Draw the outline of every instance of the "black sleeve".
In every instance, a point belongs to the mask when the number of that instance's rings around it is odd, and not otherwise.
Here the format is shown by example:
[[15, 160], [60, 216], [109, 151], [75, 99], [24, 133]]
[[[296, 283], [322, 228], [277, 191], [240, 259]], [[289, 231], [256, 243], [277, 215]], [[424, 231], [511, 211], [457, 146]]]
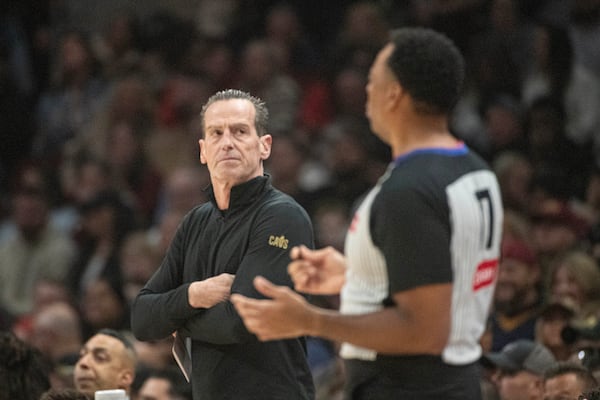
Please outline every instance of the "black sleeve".
[[415, 186], [401, 185], [393, 189], [383, 188], [373, 203], [371, 218], [371, 230], [374, 243], [381, 249], [387, 263], [390, 288], [390, 294], [428, 284], [452, 282], [450, 246], [450, 232], [449, 225], [444, 219], [443, 203], [433, 195], [431, 191], [419, 190]]
[[[290, 261], [289, 252], [293, 246], [302, 244], [314, 248], [313, 232], [311, 223], [305, 211], [298, 204], [278, 202], [262, 209], [255, 221], [250, 236], [248, 249], [237, 272], [231, 289], [231, 293], [239, 293], [249, 297], [258, 298], [262, 297], [253, 286], [253, 279], [260, 275], [278, 285], [293, 286], [287, 271], [287, 267]], [[216, 344], [229, 344], [242, 342], [255, 339], [254, 335], [248, 332], [231, 302], [225, 301], [211, 308], [203, 310], [187, 321], [181, 332], [194, 339]]]
[[189, 306], [188, 293], [189, 282], [182, 284], [182, 273], [185, 243], [184, 239], [188, 218], [182, 222], [177, 231], [166, 255], [159, 268], [139, 293], [132, 304], [131, 317], [131, 325], [133, 333], [138, 340], [158, 340], [168, 336], [177, 330], [191, 317], [200, 311]]

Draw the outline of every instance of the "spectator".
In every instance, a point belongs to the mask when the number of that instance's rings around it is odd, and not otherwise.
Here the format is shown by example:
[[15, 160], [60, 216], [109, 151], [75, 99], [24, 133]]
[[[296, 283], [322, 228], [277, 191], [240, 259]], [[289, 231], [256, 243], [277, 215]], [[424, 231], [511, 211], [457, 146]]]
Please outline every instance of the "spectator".
[[80, 306], [84, 338], [88, 338], [95, 332], [101, 329], [108, 328], [115, 330], [128, 330], [130, 326], [129, 323], [129, 306], [123, 292], [122, 279], [108, 275], [104, 275], [95, 279], [88, 284], [83, 291]]
[[596, 388], [598, 384], [595, 379], [587, 368], [579, 364], [572, 362], [559, 362], [544, 373], [544, 400], [577, 400], [579, 396], [584, 392]]
[[141, 132], [148, 134], [155, 126], [155, 118], [154, 114], [155, 104], [155, 96], [148, 83], [136, 75], [129, 75], [113, 82], [107, 96], [107, 100], [94, 115], [92, 119], [83, 129], [80, 135], [70, 140], [65, 147], [63, 156], [67, 159], [76, 157], [84, 151], [92, 156], [104, 159], [111, 154], [106, 147], [111, 144], [108, 138], [108, 134], [117, 124], [128, 124]]
[[63, 164], [59, 172], [61, 183], [61, 190], [63, 198], [63, 203], [53, 212], [53, 220], [58, 229], [75, 237], [79, 236], [81, 227], [81, 206], [89, 201], [101, 192], [111, 189], [111, 174], [109, 164], [102, 158], [92, 156], [86, 152], [82, 152]]
[[528, 214], [529, 202], [529, 186], [533, 173], [533, 166], [527, 157], [520, 152], [512, 151], [507, 151], [499, 153], [494, 161], [493, 166], [494, 171], [498, 178], [501, 189], [503, 204], [506, 210], [510, 210], [526, 216]]
[[161, 176], [148, 161], [144, 148], [144, 143], [147, 132], [143, 131], [140, 127], [130, 123], [122, 122], [111, 127], [107, 133], [106, 159], [109, 165], [112, 179], [112, 187], [120, 193], [124, 198], [129, 200], [137, 218], [143, 226], [148, 226], [152, 220], [157, 205], [158, 195], [161, 185]]
[[600, 270], [594, 258], [584, 251], [579, 250], [575, 250], [567, 253], [557, 259], [548, 272], [548, 295], [551, 300], [564, 302], [573, 306], [578, 313], [590, 313], [589, 306], [594, 307], [600, 300]]
[[202, 166], [193, 165], [182, 165], [173, 169], [166, 177], [160, 195], [159, 204], [155, 217], [155, 222], [158, 222], [166, 211], [170, 210], [185, 214], [196, 206], [205, 202], [209, 199], [205, 190], [210, 184], [209, 174], [206, 168]]
[[501, 151], [518, 151], [524, 148], [526, 141], [524, 131], [521, 107], [518, 101], [514, 98], [506, 94], [497, 94], [490, 98], [482, 105], [484, 120], [484, 127], [489, 145], [487, 155], [487, 159], [494, 160]]
[[563, 328], [561, 335], [562, 339], [572, 348], [571, 360], [576, 361], [588, 369], [597, 380], [600, 376], [600, 330], [599, 313], [600, 309], [596, 309], [596, 314], [592, 316], [577, 317], [570, 322], [567, 327]]
[[[585, 239], [590, 231], [590, 226], [584, 218], [576, 214], [569, 202], [558, 198], [539, 193], [535, 186], [535, 177], [530, 199], [530, 212], [532, 225], [531, 230], [531, 240], [538, 253], [539, 259], [543, 269], [547, 272], [555, 261], [565, 253], [574, 250], [586, 251], [586, 244]], [[567, 175], [548, 175], [549, 179], [559, 179]]]
[[81, 321], [76, 309], [69, 304], [64, 302], [58, 302], [48, 305], [38, 311], [33, 317], [31, 334], [28, 339], [29, 343], [40, 351], [49, 359], [56, 363], [70, 358], [74, 355], [77, 355], [83, 343], [81, 332]]
[[139, 22], [137, 16], [131, 13], [121, 12], [110, 19], [110, 23], [105, 31], [93, 38], [93, 42], [94, 52], [97, 56], [103, 72], [104, 76], [112, 80], [117, 79], [130, 73], [138, 71], [141, 60]]
[[302, 205], [305, 209], [310, 210], [312, 203], [312, 195], [302, 180], [305, 173], [305, 169], [308, 158], [308, 150], [301, 140], [293, 135], [280, 135], [273, 147], [270, 158], [265, 163], [265, 168], [271, 176], [274, 185], [279, 188], [283, 192], [291, 196]]
[[369, 188], [376, 182], [378, 177], [385, 171], [389, 149], [384, 146], [385, 150], [384, 155], [378, 152], [381, 142], [371, 134], [368, 124], [363, 124], [363, 119], [343, 118], [333, 122], [324, 129], [322, 145], [317, 151], [322, 163], [325, 167], [330, 179], [326, 184], [314, 191], [312, 195], [315, 200], [309, 208], [311, 214], [319, 207], [320, 203], [334, 200], [343, 202], [351, 211], [361, 196], [365, 195]]
[[518, 339], [526, 339], [533, 340], [535, 336], [535, 326], [542, 301], [542, 271], [537, 261], [535, 252], [525, 241], [507, 237], [502, 244], [500, 265], [488, 329], [491, 335], [491, 351], [497, 352], [502, 350], [506, 345]]
[[160, 220], [156, 226], [151, 227], [148, 233], [152, 243], [156, 248], [159, 256], [164, 256], [168, 249], [179, 225], [183, 218], [188, 213], [173, 209], [169, 209], [162, 215]]
[[196, 118], [199, 112], [199, 107], [208, 98], [211, 85], [205, 78], [178, 74], [169, 76], [160, 92], [156, 109], [157, 117], [157, 126], [146, 141], [148, 159], [152, 168], [158, 172], [160, 176], [167, 177], [177, 168], [182, 165], [189, 166], [198, 166], [198, 152], [189, 148], [190, 144], [198, 142], [196, 138], [198, 130]]
[[584, 180], [593, 163], [592, 153], [585, 143], [578, 145], [566, 136], [565, 125], [566, 114], [564, 106], [556, 99], [550, 96], [536, 98], [527, 108], [525, 118], [525, 124], [527, 143], [526, 142], [527, 153], [534, 168], [539, 171], [544, 168], [561, 170], [572, 177], [569, 182], [565, 182], [568, 191], [566, 194], [570, 196], [582, 196], [584, 188]]
[[483, 364], [489, 364], [497, 370], [495, 380], [498, 389], [500, 400], [544, 400], [543, 378], [545, 371], [555, 363], [554, 355], [545, 347], [534, 341], [526, 339], [518, 339], [504, 346], [500, 352], [494, 352], [485, 354], [482, 359]]
[[130, 233], [125, 237], [124, 242], [119, 255], [119, 263], [121, 274], [123, 278], [123, 284], [122, 291], [126, 299], [128, 305], [131, 305], [139, 291], [150, 278], [155, 271], [163, 255], [157, 247], [151, 241], [148, 234], [144, 231], [135, 231]]
[[367, 83], [367, 71], [359, 69], [358, 67], [350, 65], [342, 68], [336, 72], [333, 82], [332, 95], [332, 100], [334, 108], [334, 119], [343, 119], [348, 117], [359, 118], [364, 114], [364, 107], [366, 100], [366, 94], [364, 89]]
[[49, 366], [39, 351], [23, 342], [10, 332], [0, 330], [0, 400], [31, 399], [37, 399], [46, 391], [51, 388], [48, 376], [49, 370]]
[[214, 39], [207, 41], [203, 56], [200, 60], [200, 64], [199, 68], [202, 74], [206, 76], [213, 87], [218, 90], [224, 90], [233, 86], [233, 82], [237, 73], [234, 57], [235, 55], [233, 49], [229, 46], [227, 42], [223, 40]]
[[137, 360], [134, 348], [129, 340], [122, 334], [114, 330], [104, 329], [98, 332], [85, 343], [81, 349], [79, 359], [75, 366], [74, 379], [75, 388], [93, 399], [95, 392], [99, 390], [122, 389], [129, 394], [134, 377]]
[[568, 326], [571, 319], [575, 317], [576, 311], [572, 305], [559, 300], [554, 300], [545, 305], [541, 311], [536, 324], [535, 333], [535, 340], [547, 347], [553, 354], [557, 361], [566, 361], [572, 356], [572, 348], [571, 343], [566, 343], [562, 336], [563, 329]]
[[32, 99], [35, 100], [36, 82], [41, 77], [33, 74], [33, 60], [32, 56], [35, 51], [28, 42], [25, 28], [30, 26], [31, 18], [24, 13], [20, 12], [22, 8], [15, 3], [4, 3], [0, 9], [0, 66], [0, 85], [2, 89], [0, 93], [0, 140], [2, 144], [0, 148], [0, 190], [5, 193], [8, 191], [8, 185], [11, 179], [17, 171], [20, 164], [27, 159], [34, 130], [32, 122], [33, 111], [31, 105]]
[[476, 52], [488, 47], [502, 48], [508, 50], [509, 60], [507, 64], [515, 67], [514, 77], [521, 80], [527, 71], [531, 62], [530, 56], [533, 48], [533, 24], [526, 16], [524, 12], [524, 8], [518, 0], [493, 0], [489, 2], [489, 11], [486, 16], [488, 21], [483, 28], [484, 29], [482, 33], [473, 37], [469, 46], [469, 52]]
[[43, 93], [40, 98], [37, 111], [37, 131], [33, 144], [33, 155], [46, 161], [52, 166], [60, 165], [62, 148], [68, 140], [79, 135], [82, 129], [92, 118], [102, 104], [106, 90], [106, 84], [99, 78], [96, 62], [90, 44], [86, 35], [79, 31], [70, 31], [63, 34], [60, 40], [53, 88]]
[[69, 283], [76, 300], [80, 300], [88, 286], [99, 278], [106, 277], [121, 282], [120, 269], [118, 262], [119, 253], [124, 239], [128, 232], [136, 228], [131, 207], [114, 191], [102, 191], [81, 206], [82, 224], [80, 251], [79, 257], [71, 267], [69, 273]]
[[269, 108], [269, 132], [276, 134], [283, 134], [293, 131], [298, 118], [298, 111], [301, 95], [301, 90], [297, 82], [287, 73], [281, 70], [277, 62], [277, 49], [270, 43], [265, 40], [252, 40], [245, 45], [242, 51], [239, 80], [234, 85], [244, 90], [255, 94], [264, 100]]
[[45, 278], [35, 282], [33, 293], [33, 307], [30, 313], [21, 316], [15, 320], [11, 330], [22, 340], [29, 341], [32, 334], [34, 318], [43, 309], [55, 303], [68, 303], [72, 302], [72, 296], [65, 282], [52, 279]]
[[146, 378], [141, 387], [138, 393], [137, 400], [192, 400], [191, 387], [182, 374], [176, 367], [170, 367], [160, 370], [152, 371]]
[[74, 389], [69, 388], [67, 389], [52, 389], [42, 394], [39, 400], [93, 400], [85, 394]]
[[597, 2], [585, 0], [574, 0], [570, 2], [570, 14], [569, 35], [572, 41], [575, 60], [589, 70], [600, 76], [600, 50], [597, 45], [600, 35], [600, 6]]
[[382, 47], [388, 38], [388, 31], [389, 27], [382, 10], [377, 4], [365, 1], [358, 1], [345, 8], [342, 23], [330, 44], [328, 64], [332, 67], [343, 64], [354, 66], [364, 71], [368, 70], [378, 50]]
[[12, 219], [17, 230], [17, 235], [0, 246], [0, 304], [13, 315], [19, 317], [31, 312], [33, 308], [34, 289], [37, 282], [43, 279], [48, 279], [60, 282], [65, 280], [68, 272], [69, 266], [73, 261], [76, 253], [76, 246], [69, 237], [59, 232], [51, 226], [49, 221], [51, 208], [50, 185], [41, 169], [35, 166], [24, 168], [17, 180], [17, 184], [12, 196]]
[[566, 123], [565, 128], [567, 136], [579, 145], [592, 144], [597, 155], [598, 144], [595, 139], [595, 134], [600, 126], [600, 120], [596, 111], [600, 108], [600, 79], [574, 58], [571, 40], [566, 29], [550, 24], [542, 23], [537, 25], [535, 35], [532, 67], [522, 83], [522, 101], [527, 106], [533, 103], [535, 99], [545, 96], [556, 98], [565, 109]]
[[265, 17], [265, 39], [271, 46], [275, 48], [278, 56], [278, 62], [279, 68], [300, 83], [306, 82], [306, 79], [313, 75], [318, 64], [316, 50], [310, 42], [313, 38], [305, 30], [302, 22], [298, 14], [298, 10], [289, 2], [280, 2], [267, 9]]
[[59, 301], [54, 303], [46, 305], [33, 315], [31, 331], [26, 341], [39, 350], [52, 364], [52, 369], [49, 376], [53, 388], [73, 388], [73, 371], [83, 342], [81, 320], [80, 315], [74, 307], [65, 301]]

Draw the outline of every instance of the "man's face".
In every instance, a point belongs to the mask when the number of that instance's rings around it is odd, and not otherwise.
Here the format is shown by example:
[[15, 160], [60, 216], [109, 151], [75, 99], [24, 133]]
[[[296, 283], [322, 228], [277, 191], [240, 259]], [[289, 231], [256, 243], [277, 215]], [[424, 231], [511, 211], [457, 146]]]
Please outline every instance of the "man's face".
[[41, 195], [30, 193], [19, 193], [14, 197], [13, 204], [13, 214], [16, 224], [24, 236], [28, 237], [38, 232], [46, 225], [48, 212], [48, 207], [46, 202]]
[[508, 372], [501, 372], [499, 377], [497, 379], [498, 392], [501, 400], [541, 400], [543, 395], [543, 390], [542, 379], [529, 371]]
[[568, 373], [566, 374], [562, 374], [546, 380], [544, 384], [544, 395], [543, 400], [577, 400], [579, 395], [583, 392], [584, 389], [574, 373]]
[[499, 311], [509, 313], [512, 311], [518, 311], [521, 307], [526, 295], [535, 283], [535, 274], [532, 274], [528, 265], [521, 261], [512, 259], [504, 259], [500, 265], [498, 279], [494, 296], [494, 306]]
[[255, 108], [250, 101], [243, 99], [231, 99], [216, 102], [209, 106], [204, 115], [204, 138], [199, 141], [201, 153], [200, 159], [202, 163], [207, 164], [213, 183], [225, 184], [230, 187], [247, 181], [263, 174], [262, 161], [269, 157], [271, 146], [271, 135], [258, 136], [255, 125]]
[[559, 299], [579, 305], [583, 305], [587, 299], [583, 289], [572, 273], [570, 273], [567, 266], [559, 266], [554, 273], [551, 284], [551, 294], [553, 298]]
[[385, 142], [389, 134], [382, 125], [382, 119], [383, 115], [388, 109], [390, 105], [389, 101], [390, 89], [395, 82], [396, 87], [399, 83], [395, 80], [391, 71], [387, 65], [387, 61], [393, 51], [393, 45], [389, 44], [380, 51], [371, 67], [366, 88], [367, 97], [366, 108], [366, 115], [370, 122], [372, 131], [375, 133]]
[[98, 334], [89, 339], [80, 351], [80, 358], [75, 366], [74, 377], [74, 381], [76, 389], [89, 395], [93, 396], [95, 392], [99, 390], [122, 389], [128, 391], [134, 376], [133, 368], [127, 356], [125, 347], [121, 341], [108, 335]]
[[138, 395], [138, 400], [171, 400], [171, 397], [169, 393], [170, 387], [169, 381], [163, 378], [155, 377], [149, 377], [144, 383], [140, 389]]

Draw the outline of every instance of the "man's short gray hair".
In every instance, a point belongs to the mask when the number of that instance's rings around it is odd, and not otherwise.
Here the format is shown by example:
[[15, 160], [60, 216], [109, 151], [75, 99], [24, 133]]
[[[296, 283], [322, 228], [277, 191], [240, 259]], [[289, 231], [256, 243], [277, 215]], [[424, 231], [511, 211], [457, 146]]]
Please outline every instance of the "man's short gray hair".
[[227, 89], [218, 92], [211, 96], [202, 107], [200, 115], [201, 130], [202, 138], [204, 135], [205, 113], [209, 106], [216, 102], [221, 101], [235, 99], [240, 99], [247, 100], [253, 104], [255, 109], [255, 126], [258, 136], [262, 136], [266, 134], [269, 114], [265, 103], [260, 99], [244, 91], [236, 89]]

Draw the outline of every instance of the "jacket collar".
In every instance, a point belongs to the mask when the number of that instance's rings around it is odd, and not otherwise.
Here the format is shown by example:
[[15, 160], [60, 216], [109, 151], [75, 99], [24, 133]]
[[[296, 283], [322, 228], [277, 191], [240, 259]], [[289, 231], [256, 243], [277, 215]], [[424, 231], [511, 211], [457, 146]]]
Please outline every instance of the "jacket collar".
[[[230, 197], [229, 208], [226, 210], [220, 210], [224, 213], [228, 213], [243, 208], [256, 201], [258, 197], [271, 188], [271, 178], [269, 174], [264, 174], [264, 175], [256, 177], [248, 181], [232, 187]], [[214, 195], [212, 185], [209, 188], [209, 197], [214, 206], [218, 209]]]

